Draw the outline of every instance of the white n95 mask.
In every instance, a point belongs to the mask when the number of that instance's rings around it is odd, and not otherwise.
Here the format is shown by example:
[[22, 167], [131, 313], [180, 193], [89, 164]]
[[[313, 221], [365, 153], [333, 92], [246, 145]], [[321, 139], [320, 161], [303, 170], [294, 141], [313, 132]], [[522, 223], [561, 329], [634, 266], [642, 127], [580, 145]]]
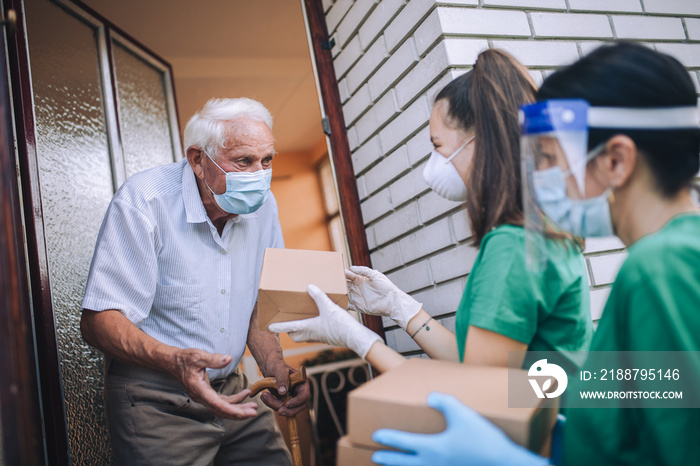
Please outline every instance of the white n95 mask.
[[462, 202], [466, 201], [467, 195], [467, 190], [464, 181], [455, 167], [451, 160], [469, 144], [475, 137], [471, 137], [453, 153], [449, 157], [445, 157], [436, 151], [432, 150], [430, 158], [423, 172], [424, 179], [430, 188], [443, 198], [458, 202]]

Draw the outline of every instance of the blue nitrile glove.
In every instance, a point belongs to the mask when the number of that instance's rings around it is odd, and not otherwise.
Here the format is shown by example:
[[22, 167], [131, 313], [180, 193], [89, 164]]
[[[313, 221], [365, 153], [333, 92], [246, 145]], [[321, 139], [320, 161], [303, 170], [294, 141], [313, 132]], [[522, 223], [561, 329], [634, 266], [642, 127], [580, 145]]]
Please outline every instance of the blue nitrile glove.
[[386, 466], [454, 466], [463, 465], [476, 466], [507, 465], [540, 466], [549, 464], [548, 460], [537, 455], [514, 443], [496, 426], [451, 395], [439, 393], [431, 393], [427, 399], [427, 404], [441, 412], [445, 416], [447, 427], [443, 432], [436, 434], [417, 434], [388, 429], [380, 429], [374, 432], [372, 438], [376, 442], [405, 451], [409, 453], [382, 450], [374, 453], [372, 459], [375, 463]]
[[552, 465], [559, 466], [563, 466], [563, 438], [566, 419], [563, 415], [559, 414], [553, 430], [550, 462]]

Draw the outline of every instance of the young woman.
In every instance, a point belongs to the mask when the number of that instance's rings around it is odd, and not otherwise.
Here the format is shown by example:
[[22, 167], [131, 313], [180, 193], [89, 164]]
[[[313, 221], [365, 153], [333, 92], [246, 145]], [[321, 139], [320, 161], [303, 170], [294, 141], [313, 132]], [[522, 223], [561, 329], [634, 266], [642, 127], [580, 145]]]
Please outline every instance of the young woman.
[[[598, 236], [612, 231], [628, 246], [629, 256], [620, 268], [590, 350], [618, 352], [617, 367], [634, 369], [661, 362], [669, 368], [683, 367], [678, 387], [690, 400], [700, 392], [698, 352], [700, 348], [700, 214], [691, 197], [692, 183], [700, 168], [700, 128], [696, 91], [684, 67], [673, 58], [640, 45], [621, 43], [601, 48], [548, 78], [538, 92], [538, 104], [524, 107], [523, 146], [524, 166], [532, 167], [532, 191], [528, 194], [552, 220], [575, 235]], [[569, 409], [564, 430], [564, 465], [677, 465], [700, 464], [700, 416], [696, 409], [663, 408], [663, 399], [648, 407], [623, 409], [630, 401], [618, 401], [612, 409]], [[537, 465], [548, 461], [513, 444], [501, 431], [453, 398], [433, 393], [429, 402], [447, 415], [448, 431], [430, 437], [393, 431], [376, 431], [375, 440], [413, 453], [378, 452], [373, 459], [380, 464], [427, 464], [436, 465], [482, 464]], [[634, 355], [643, 352], [675, 351], [673, 359], [641, 360]], [[626, 390], [636, 390], [638, 382], [629, 380]], [[583, 368], [594, 370], [589, 359]]]
[[[525, 253], [520, 173], [518, 107], [534, 99], [536, 88], [527, 70], [505, 52], [493, 49], [481, 52], [473, 69], [450, 83], [437, 95], [430, 120], [430, 134], [434, 148], [423, 174], [428, 185], [440, 195], [449, 199], [467, 202], [473, 243], [480, 248], [456, 315], [456, 335], [435, 321], [418, 302], [400, 290], [378, 271], [363, 267], [352, 267], [348, 274], [350, 308], [368, 314], [392, 317], [433, 358], [476, 364], [509, 366], [508, 351], [538, 350], [559, 352], [567, 361], [567, 353], [587, 349], [592, 335], [588, 295], [588, 283], [579, 245], [563, 235], [554, 233], [545, 241], [550, 259], [542, 276], [527, 273]], [[357, 323], [315, 289], [310, 291], [321, 311], [320, 317], [292, 323], [274, 324], [269, 330], [289, 333], [294, 340], [318, 340], [350, 347], [380, 370], [385, 371], [404, 361], [403, 357], [379, 342], [378, 337]], [[509, 363], [523, 365], [523, 358]]]

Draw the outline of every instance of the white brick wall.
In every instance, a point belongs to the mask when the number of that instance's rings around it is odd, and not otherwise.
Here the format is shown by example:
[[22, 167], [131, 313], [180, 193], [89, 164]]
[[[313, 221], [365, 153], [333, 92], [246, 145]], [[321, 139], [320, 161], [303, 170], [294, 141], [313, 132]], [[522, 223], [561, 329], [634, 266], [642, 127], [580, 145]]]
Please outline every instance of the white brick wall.
[[[400, 287], [417, 298], [432, 315], [453, 329], [454, 314], [477, 253], [469, 244], [471, 233], [464, 205], [445, 200], [429, 190], [421, 175], [431, 148], [428, 123], [433, 97], [448, 81], [471, 68], [479, 52], [489, 47], [503, 48], [527, 66], [538, 83], [558, 67], [569, 63], [612, 39], [636, 39], [657, 50], [676, 56], [689, 70], [693, 82], [700, 87], [700, 0], [323, 0], [328, 28], [337, 43], [332, 51], [348, 134], [373, 266], [386, 273]], [[587, 239], [585, 253], [591, 289], [591, 313], [594, 320], [599, 319], [617, 271], [626, 256], [623, 244], [616, 238]], [[416, 344], [387, 318], [384, 322], [390, 346], [409, 354], [420, 354]]]

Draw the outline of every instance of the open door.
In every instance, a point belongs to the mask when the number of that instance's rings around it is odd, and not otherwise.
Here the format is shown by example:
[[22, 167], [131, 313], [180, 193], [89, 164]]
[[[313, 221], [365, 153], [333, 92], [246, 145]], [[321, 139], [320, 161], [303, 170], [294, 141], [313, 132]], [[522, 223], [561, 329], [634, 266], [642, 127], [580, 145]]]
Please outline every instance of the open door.
[[[36, 355], [14, 349], [12, 354], [19, 357], [29, 385], [38, 373], [40, 402], [32, 405], [43, 414], [43, 421], [34, 422], [39, 416], [22, 420], [23, 412], [1, 406], [5, 438], [9, 441], [11, 425], [25, 422], [45, 431], [26, 434], [41, 443], [44, 435], [48, 464], [109, 464], [111, 454], [102, 404], [103, 356], [84, 342], [79, 331], [80, 308], [92, 253], [103, 215], [116, 189], [133, 173], [182, 158], [170, 65], [123, 33], [114, 25], [79, 2], [54, 0], [6, 0], [6, 7], [17, 11], [17, 31], [8, 41], [8, 59], [14, 110], [16, 153], [9, 137], [0, 142], [9, 154], [3, 155], [2, 179], [15, 179], [15, 185], [3, 183], [2, 189], [15, 188], [14, 197], [3, 197], [3, 212], [14, 207], [12, 219], [3, 225], [11, 226], [14, 241], [22, 241], [11, 248], [22, 252], [16, 277], [29, 277], [28, 286], [16, 288], [16, 312], [23, 322], [36, 348]], [[39, 459], [8, 464], [44, 464], [42, 449], [35, 449]], [[7, 389], [3, 371], [2, 389]], [[30, 450], [21, 445], [22, 455]], [[13, 169], [19, 166], [19, 179]]]

